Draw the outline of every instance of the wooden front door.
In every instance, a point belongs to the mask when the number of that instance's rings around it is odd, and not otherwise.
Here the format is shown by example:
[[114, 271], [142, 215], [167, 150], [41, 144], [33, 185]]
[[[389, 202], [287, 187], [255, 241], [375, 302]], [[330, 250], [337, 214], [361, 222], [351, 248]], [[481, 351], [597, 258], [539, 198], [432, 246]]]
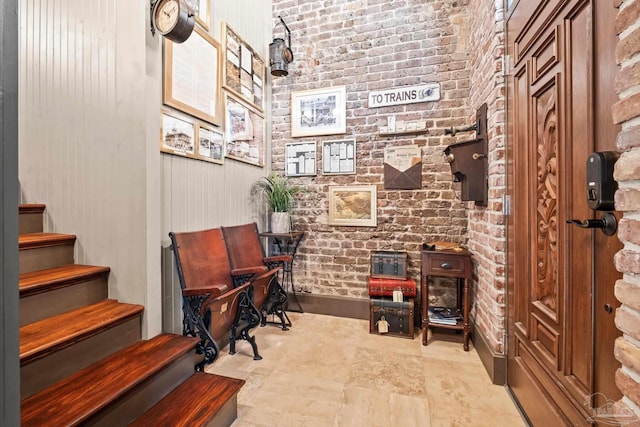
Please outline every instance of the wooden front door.
[[605, 236], [600, 230], [578, 228], [566, 221], [600, 218], [602, 213], [588, 209], [586, 197], [586, 160], [593, 151], [614, 151], [617, 131], [611, 120], [610, 107], [615, 100], [615, 10], [611, 1], [593, 0], [513, 1], [507, 17], [507, 47], [510, 63], [508, 82], [508, 190], [510, 197], [509, 237], [508, 340], [508, 386], [534, 426], [585, 425], [594, 414], [593, 408], [621, 397], [614, 383], [614, 373], [619, 366], [613, 355], [614, 339], [621, 334], [615, 329], [614, 316], [617, 305], [613, 292], [615, 280], [621, 276], [615, 270], [613, 256], [622, 247], [617, 238]]

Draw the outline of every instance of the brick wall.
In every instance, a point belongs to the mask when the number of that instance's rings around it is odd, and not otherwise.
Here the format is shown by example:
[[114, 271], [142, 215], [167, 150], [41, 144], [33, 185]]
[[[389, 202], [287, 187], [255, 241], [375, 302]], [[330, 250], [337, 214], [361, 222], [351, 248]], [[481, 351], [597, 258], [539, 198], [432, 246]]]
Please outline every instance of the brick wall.
[[[282, 15], [291, 30], [295, 60], [289, 67], [289, 76], [273, 79], [272, 112], [273, 169], [282, 174], [284, 170], [284, 144], [293, 141], [317, 141], [319, 148], [322, 141], [355, 138], [357, 147], [356, 175], [322, 175], [320, 151], [317, 176], [291, 178], [308, 189], [297, 202], [293, 215], [294, 227], [307, 233], [299, 249], [296, 263], [296, 285], [313, 294], [359, 297], [367, 297], [366, 281], [371, 251], [389, 249], [409, 251], [409, 276], [419, 280], [421, 243], [432, 240], [451, 240], [466, 244], [468, 219], [465, 206], [459, 199], [459, 186], [453, 183], [449, 165], [443, 161], [442, 150], [456, 139], [444, 135], [444, 128], [467, 125], [473, 116], [469, 107], [468, 0], [385, 0], [321, 1], [314, 0], [306, 2], [274, 1], [274, 17]], [[331, 87], [345, 84], [347, 94], [346, 135], [291, 138], [290, 97], [292, 91]], [[328, 225], [328, 191], [330, 185], [377, 185], [377, 227], [337, 227]], [[414, 143], [422, 147], [422, 190], [385, 190], [383, 183], [383, 151], [385, 146], [401, 146]], [[441, 101], [377, 108], [368, 108], [368, 92], [433, 82], [441, 83]], [[390, 114], [406, 120], [427, 120], [428, 134], [387, 137], [378, 135], [378, 129]], [[460, 141], [469, 136], [461, 133]]]
[[620, 100], [611, 108], [614, 122], [622, 126], [617, 141], [617, 146], [622, 155], [616, 164], [615, 177], [620, 185], [615, 197], [616, 209], [623, 212], [623, 217], [620, 221], [618, 235], [624, 246], [615, 257], [616, 268], [623, 273], [623, 278], [616, 283], [615, 293], [622, 306], [616, 311], [616, 324], [623, 334], [617, 341], [614, 349], [616, 357], [622, 364], [616, 375], [616, 383], [624, 395], [622, 402], [626, 404], [640, 417], [640, 318], [640, 73], [640, 0], [613, 0], [620, 7], [615, 25], [619, 40], [616, 52], [616, 59], [620, 67], [616, 77], [616, 90]]
[[468, 222], [469, 248], [474, 255], [474, 264], [476, 272], [475, 299], [472, 310], [476, 332], [482, 333], [492, 350], [500, 355], [504, 352], [503, 337], [506, 326], [505, 265], [506, 242], [505, 233], [505, 222], [502, 212], [504, 195], [506, 191], [505, 180], [505, 137], [503, 133], [505, 118], [505, 81], [502, 68], [504, 51], [504, 18], [502, 0], [471, 0], [469, 5], [470, 27], [469, 45], [470, 57], [470, 105], [474, 111], [485, 102], [488, 108], [488, 117], [489, 155], [488, 159], [489, 183], [489, 199], [486, 209], [470, 206]]

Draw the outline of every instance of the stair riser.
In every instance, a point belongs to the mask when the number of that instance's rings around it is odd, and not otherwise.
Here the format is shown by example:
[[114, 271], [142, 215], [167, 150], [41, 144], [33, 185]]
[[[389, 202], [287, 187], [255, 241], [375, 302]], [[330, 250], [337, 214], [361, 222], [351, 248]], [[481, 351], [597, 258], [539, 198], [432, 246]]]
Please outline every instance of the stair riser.
[[106, 276], [96, 278], [92, 280], [55, 289], [42, 293], [20, 298], [20, 326], [28, 324], [65, 312], [88, 305], [95, 303], [104, 299], [108, 298], [108, 278]]
[[124, 396], [117, 400], [83, 425], [112, 427], [118, 425], [127, 425], [144, 413], [180, 384], [193, 374], [194, 369], [193, 362], [193, 357], [192, 353], [187, 353], [170, 364], [157, 374], [137, 386]]
[[237, 394], [225, 404], [209, 423], [206, 424], [207, 427], [229, 427], [234, 422], [237, 417]]
[[43, 232], [43, 220], [44, 216], [43, 213], [19, 213], [19, 234], [36, 233]]
[[141, 316], [138, 316], [81, 341], [76, 342], [60, 350], [21, 366], [21, 399], [31, 396], [56, 382], [141, 339]]
[[65, 244], [56, 246], [28, 249], [19, 251], [19, 274], [52, 268], [74, 263], [74, 244]]

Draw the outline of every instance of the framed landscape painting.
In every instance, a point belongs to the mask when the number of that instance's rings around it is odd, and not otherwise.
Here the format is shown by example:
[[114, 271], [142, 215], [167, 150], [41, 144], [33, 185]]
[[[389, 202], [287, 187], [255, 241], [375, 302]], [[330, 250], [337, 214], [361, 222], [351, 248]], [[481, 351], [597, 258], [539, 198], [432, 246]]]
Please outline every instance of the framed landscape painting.
[[377, 226], [377, 217], [376, 213], [377, 205], [377, 190], [375, 185], [365, 185], [361, 186], [329, 186], [329, 225], [344, 226]]

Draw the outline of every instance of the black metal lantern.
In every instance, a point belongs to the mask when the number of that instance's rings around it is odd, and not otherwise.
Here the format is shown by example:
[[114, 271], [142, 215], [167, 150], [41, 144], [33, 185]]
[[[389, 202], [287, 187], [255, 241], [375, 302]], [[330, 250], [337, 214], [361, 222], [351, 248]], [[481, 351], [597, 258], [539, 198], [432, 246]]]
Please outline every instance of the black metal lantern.
[[291, 32], [281, 16], [279, 16], [280, 23], [279, 21], [273, 29], [274, 35], [278, 26], [282, 24], [284, 28], [287, 41], [282, 38], [274, 38], [272, 42], [269, 46], [269, 51], [271, 74], [275, 76], [288, 76], [288, 65], [294, 60], [291, 48]]

